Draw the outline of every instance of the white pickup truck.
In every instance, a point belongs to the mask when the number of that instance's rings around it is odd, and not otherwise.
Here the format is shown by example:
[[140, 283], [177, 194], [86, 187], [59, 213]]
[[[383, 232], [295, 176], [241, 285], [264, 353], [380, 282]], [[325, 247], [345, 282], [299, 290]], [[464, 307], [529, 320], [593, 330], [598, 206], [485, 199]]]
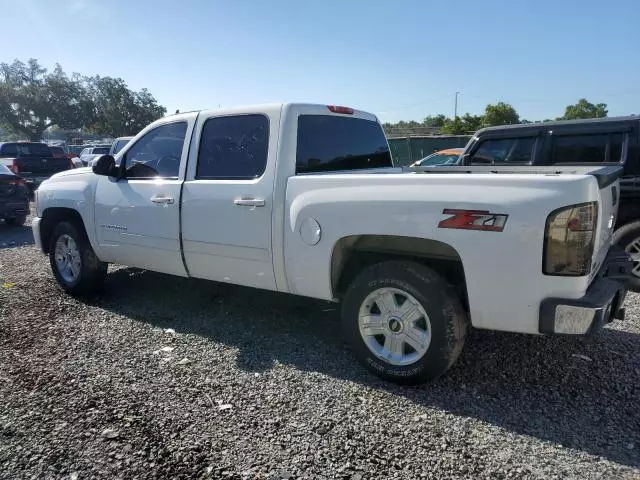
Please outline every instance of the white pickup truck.
[[401, 383], [423, 382], [443, 374], [459, 357], [469, 324], [477, 328], [536, 334], [587, 334], [615, 318], [621, 318], [631, 262], [627, 254], [610, 246], [617, 208], [619, 167], [508, 168], [489, 166], [413, 171], [394, 168], [382, 128], [374, 115], [346, 107], [298, 104], [275, 105], [185, 113], [162, 118], [144, 129], [115, 157], [102, 156], [90, 167], [55, 174], [38, 188], [33, 231], [37, 246], [48, 255], [55, 278], [69, 294], [84, 294], [101, 287], [110, 263], [341, 302], [344, 331], [358, 360], [381, 377]]

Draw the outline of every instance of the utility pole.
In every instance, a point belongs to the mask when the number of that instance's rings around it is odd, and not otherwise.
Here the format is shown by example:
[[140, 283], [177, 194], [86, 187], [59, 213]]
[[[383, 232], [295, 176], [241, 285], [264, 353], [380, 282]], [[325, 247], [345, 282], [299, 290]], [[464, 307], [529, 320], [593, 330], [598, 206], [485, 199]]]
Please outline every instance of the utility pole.
[[455, 94], [455, 98], [454, 115], [454, 119], [458, 118], [457, 117], [457, 112], [458, 100], [458, 96], [460, 92], [456, 91]]

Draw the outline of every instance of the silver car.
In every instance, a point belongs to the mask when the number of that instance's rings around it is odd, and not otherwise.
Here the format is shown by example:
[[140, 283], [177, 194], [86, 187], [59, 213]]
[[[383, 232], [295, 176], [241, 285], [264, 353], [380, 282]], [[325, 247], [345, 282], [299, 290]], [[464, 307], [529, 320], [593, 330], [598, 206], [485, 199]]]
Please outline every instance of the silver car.
[[110, 145], [104, 146], [100, 146], [88, 147], [83, 150], [82, 151], [79, 156], [81, 162], [83, 166], [90, 166], [92, 160], [102, 155], [108, 154], [110, 149]]

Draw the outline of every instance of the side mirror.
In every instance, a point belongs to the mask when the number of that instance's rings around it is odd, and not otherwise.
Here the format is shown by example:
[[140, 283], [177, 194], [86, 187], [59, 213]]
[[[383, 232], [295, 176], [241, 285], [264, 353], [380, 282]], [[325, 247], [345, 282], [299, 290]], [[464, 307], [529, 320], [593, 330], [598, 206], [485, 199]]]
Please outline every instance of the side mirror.
[[116, 177], [118, 172], [115, 164], [115, 160], [113, 156], [107, 154], [101, 156], [93, 162], [92, 166], [92, 170], [94, 174], [104, 176]]

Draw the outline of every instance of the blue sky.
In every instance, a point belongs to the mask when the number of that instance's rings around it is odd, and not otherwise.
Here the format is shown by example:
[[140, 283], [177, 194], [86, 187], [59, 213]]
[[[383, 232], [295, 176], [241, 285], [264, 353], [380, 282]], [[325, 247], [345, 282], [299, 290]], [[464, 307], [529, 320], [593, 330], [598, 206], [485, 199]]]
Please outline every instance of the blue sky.
[[460, 91], [458, 112], [480, 113], [488, 102], [509, 101], [525, 119], [535, 120], [562, 115], [565, 106], [585, 96], [589, 101], [608, 103], [610, 116], [640, 113], [640, 58], [638, 54], [640, 6], [639, 0], [503, 0], [414, 1], [410, 0], [199, 0], [0, 0], [3, 47], [0, 51], [0, 62], [36, 58], [48, 68], [59, 62], [66, 71], [123, 77], [132, 89], [148, 88], [169, 111], [280, 101], [305, 101], [343, 104], [371, 111], [385, 121], [420, 119], [430, 114], [453, 114], [455, 91]]

